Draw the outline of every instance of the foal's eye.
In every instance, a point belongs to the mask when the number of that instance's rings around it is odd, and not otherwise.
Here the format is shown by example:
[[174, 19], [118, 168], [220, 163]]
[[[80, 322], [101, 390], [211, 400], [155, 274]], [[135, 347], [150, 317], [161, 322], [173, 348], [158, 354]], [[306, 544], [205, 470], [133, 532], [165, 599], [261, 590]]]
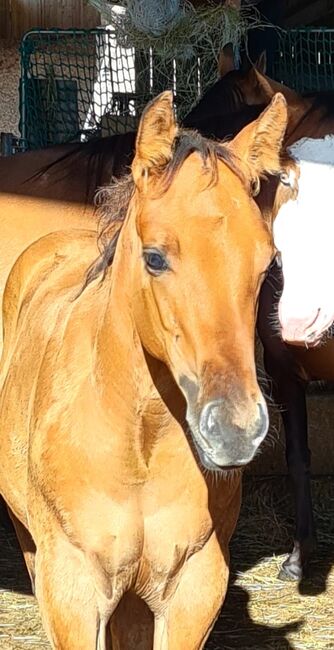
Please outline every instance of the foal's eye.
[[164, 255], [160, 251], [156, 250], [147, 250], [143, 252], [143, 255], [147, 270], [153, 275], [159, 275], [168, 269], [168, 264], [166, 259]]

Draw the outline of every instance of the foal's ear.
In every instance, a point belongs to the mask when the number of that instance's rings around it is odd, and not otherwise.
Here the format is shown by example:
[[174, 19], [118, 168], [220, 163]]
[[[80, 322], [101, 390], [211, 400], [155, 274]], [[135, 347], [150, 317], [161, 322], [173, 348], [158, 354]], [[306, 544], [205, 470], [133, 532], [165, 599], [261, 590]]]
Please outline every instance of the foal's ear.
[[280, 157], [282, 145], [287, 125], [288, 118], [286, 101], [284, 97], [281, 93], [276, 93], [268, 106], [255, 121], [245, 127], [231, 142], [231, 147], [245, 165], [250, 177], [257, 184], [259, 177], [269, 174], [276, 174], [280, 172], [282, 168]]
[[226, 74], [236, 69], [235, 64], [233, 47], [232, 43], [227, 43], [222, 49], [219, 54], [218, 61], [218, 72], [219, 78], [223, 78]]
[[177, 126], [175, 121], [173, 105], [173, 95], [172, 91], [165, 91], [155, 98], [145, 107], [140, 121], [136, 139], [135, 156], [132, 165], [132, 174], [135, 182], [139, 189], [142, 189], [150, 175], [154, 175], [158, 176], [159, 174], [172, 157], [172, 151], [173, 145], [177, 132]]

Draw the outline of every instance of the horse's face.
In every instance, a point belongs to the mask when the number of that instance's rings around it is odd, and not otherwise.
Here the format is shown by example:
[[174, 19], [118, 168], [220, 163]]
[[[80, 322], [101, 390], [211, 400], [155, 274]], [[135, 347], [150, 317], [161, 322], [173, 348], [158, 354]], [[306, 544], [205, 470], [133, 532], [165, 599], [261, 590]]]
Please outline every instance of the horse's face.
[[247, 195], [240, 180], [223, 163], [219, 163], [218, 183], [207, 188], [208, 180], [203, 173], [203, 163], [199, 155], [194, 152], [183, 165], [169, 189], [162, 197], [144, 202], [137, 228], [142, 254], [138, 267], [136, 301], [136, 314], [142, 342], [151, 354], [165, 361], [185, 395], [188, 406], [188, 420], [198, 446], [204, 454], [203, 461], [208, 466], [247, 463], [267, 431], [267, 409], [256, 380], [254, 357], [254, 334], [257, 296], [264, 274], [273, 254], [271, 239], [255, 204]]
[[302, 159], [300, 163], [298, 184], [299, 188], [297, 199], [291, 200], [281, 207], [274, 222], [274, 238], [276, 247], [280, 252], [284, 285], [279, 304], [279, 318], [282, 337], [285, 341], [297, 345], [313, 346], [320, 342], [323, 335], [334, 321], [334, 300], [332, 286], [332, 244], [334, 236], [333, 210], [331, 197], [334, 180], [334, 165], [332, 164], [334, 151], [334, 137], [328, 137], [322, 140], [303, 139], [290, 149], [297, 157]]
[[[226, 162], [217, 161], [217, 181], [210, 183], [210, 168], [206, 173], [200, 150], [185, 157], [166, 191], [158, 191], [162, 181], [159, 170], [153, 170], [155, 155], [162, 165], [163, 148], [170, 136], [172, 146], [175, 133], [171, 125], [163, 132], [163, 110], [166, 122], [171, 120], [169, 102], [164, 94], [159, 107], [159, 134], [161, 141], [156, 151], [152, 142], [153, 106], [144, 117], [138, 136], [136, 156], [133, 165], [133, 174], [137, 184], [137, 191], [133, 201], [135, 215], [131, 236], [135, 256], [133, 305], [137, 329], [145, 350], [168, 366], [187, 400], [187, 420], [203, 463], [211, 469], [245, 464], [250, 461], [267, 431], [268, 423], [267, 408], [257, 382], [254, 358], [254, 338], [257, 298], [266, 269], [273, 255], [273, 248], [269, 232], [249, 191], [249, 181], [270, 165], [265, 155], [261, 163], [261, 146], [270, 143], [270, 156], [275, 148], [277, 160], [286, 122], [285, 101], [279, 99], [266, 115], [235, 140], [226, 151], [227, 160], [237, 155], [244, 159], [239, 163], [247, 177], [243, 182]], [[146, 140], [146, 129], [151, 126], [151, 139]], [[174, 152], [170, 151], [170, 157], [177, 156], [181, 141]], [[260, 145], [263, 132], [267, 135]]]
[[[200, 107], [202, 102], [202, 114], [204, 114], [204, 106], [208, 107], [207, 100], [211, 99], [210, 94], [215, 96], [215, 105], [221, 111], [222, 105], [228, 103], [229, 111], [237, 113], [242, 110], [245, 106], [266, 106], [277, 92], [282, 93], [286, 99], [289, 107], [293, 107], [292, 111], [302, 103], [302, 99], [295, 91], [284, 85], [272, 79], [266, 75], [266, 57], [264, 51], [254, 65], [250, 65], [248, 60], [244, 61], [240, 69], [236, 69], [233, 49], [229, 44], [221, 50], [219, 57], [218, 71], [220, 79], [213, 88], [206, 92], [198, 106]], [[194, 111], [196, 114], [196, 107]]]

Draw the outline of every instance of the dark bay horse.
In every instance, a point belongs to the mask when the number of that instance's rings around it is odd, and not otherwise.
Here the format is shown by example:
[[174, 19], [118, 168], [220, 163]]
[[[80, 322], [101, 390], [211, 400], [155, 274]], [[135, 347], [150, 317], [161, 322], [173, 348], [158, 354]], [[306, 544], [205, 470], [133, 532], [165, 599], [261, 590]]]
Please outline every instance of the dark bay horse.
[[282, 92], [287, 100], [289, 117], [285, 140], [285, 145], [289, 146], [304, 137], [321, 138], [333, 132], [334, 126], [334, 91], [319, 92], [302, 96], [291, 89], [271, 79], [265, 75], [266, 59], [264, 52], [254, 66], [246, 62], [241, 70], [236, 70], [233, 57], [230, 48], [226, 47], [222, 51], [219, 58], [219, 70], [220, 78], [205, 94], [184, 120], [184, 125], [196, 128], [206, 135], [222, 139], [227, 136], [223, 118], [229, 110], [231, 124], [234, 116], [236, 127], [244, 114], [247, 119], [247, 111], [253, 111], [251, 119], [255, 119], [262, 111], [276, 92]]
[[131, 164], [133, 157], [136, 133], [129, 132], [83, 143], [72, 143], [53, 146], [43, 150], [21, 153], [0, 159], [0, 193], [8, 194], [84, 204], [93, 204], [97, 187], [108, 184], [113, 176], [120, 177]]
[[258, 296], [268, 266], [274, 254], [271, 234], [251, 193], [257, 177], [281, 171], [280, 151], [287, 120], [286, 101], [278, 94], [264, 113], [227, 145], [209, 141], [193, 131], [178, 130], [174, 121], [171, 92], [160, 94], [144, 111], [139, 127], [131, 173], [108, 190], [97, 250], [97, 232], [84, 230], [60, 231], [38, 239], [21, 254], [9, 275], [4, 296], [4, 336], [0, 388], [0, 491], [10, 509], [52, 647], [64, 650], [115, 650], [201, 650], [214, 623], [226, 593], [229, 561], [228, 544], [239, 514], [241, 468], [252, 459], [268, 429], [267, 407], [257, 382], [254, 354], [254, 339]]

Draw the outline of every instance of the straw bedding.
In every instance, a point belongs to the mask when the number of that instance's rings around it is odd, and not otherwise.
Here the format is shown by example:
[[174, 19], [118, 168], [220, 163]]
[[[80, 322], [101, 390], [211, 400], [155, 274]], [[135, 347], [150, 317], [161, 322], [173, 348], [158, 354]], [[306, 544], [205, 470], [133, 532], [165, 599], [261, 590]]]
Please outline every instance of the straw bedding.
[[[334, 615], [333, 611], [334, 593], [334, 534], [334, 479], [324, 477], [313, 481], [314, 499], [318, 532], [319, 552], [310, 569], [309, 577], [298, 587], [292, 583], [279, 581], [276, 576], [291, 539], [293, 519], [287, 482], [285, 478], [269, 478], [247, 477], [245, 481], [243, 507], [237, 530], [232, 543], [232, 568], [230, 586], [225, 606], [205, 650], [308, 650], [334, 650]], [[0, 648], [7, 650], [31, 649], [29, 650], [49, 649], [41, 624], [35, 599], [29, 594], [29, 585], [14, 535], [3, 525], [0, 530]]]

